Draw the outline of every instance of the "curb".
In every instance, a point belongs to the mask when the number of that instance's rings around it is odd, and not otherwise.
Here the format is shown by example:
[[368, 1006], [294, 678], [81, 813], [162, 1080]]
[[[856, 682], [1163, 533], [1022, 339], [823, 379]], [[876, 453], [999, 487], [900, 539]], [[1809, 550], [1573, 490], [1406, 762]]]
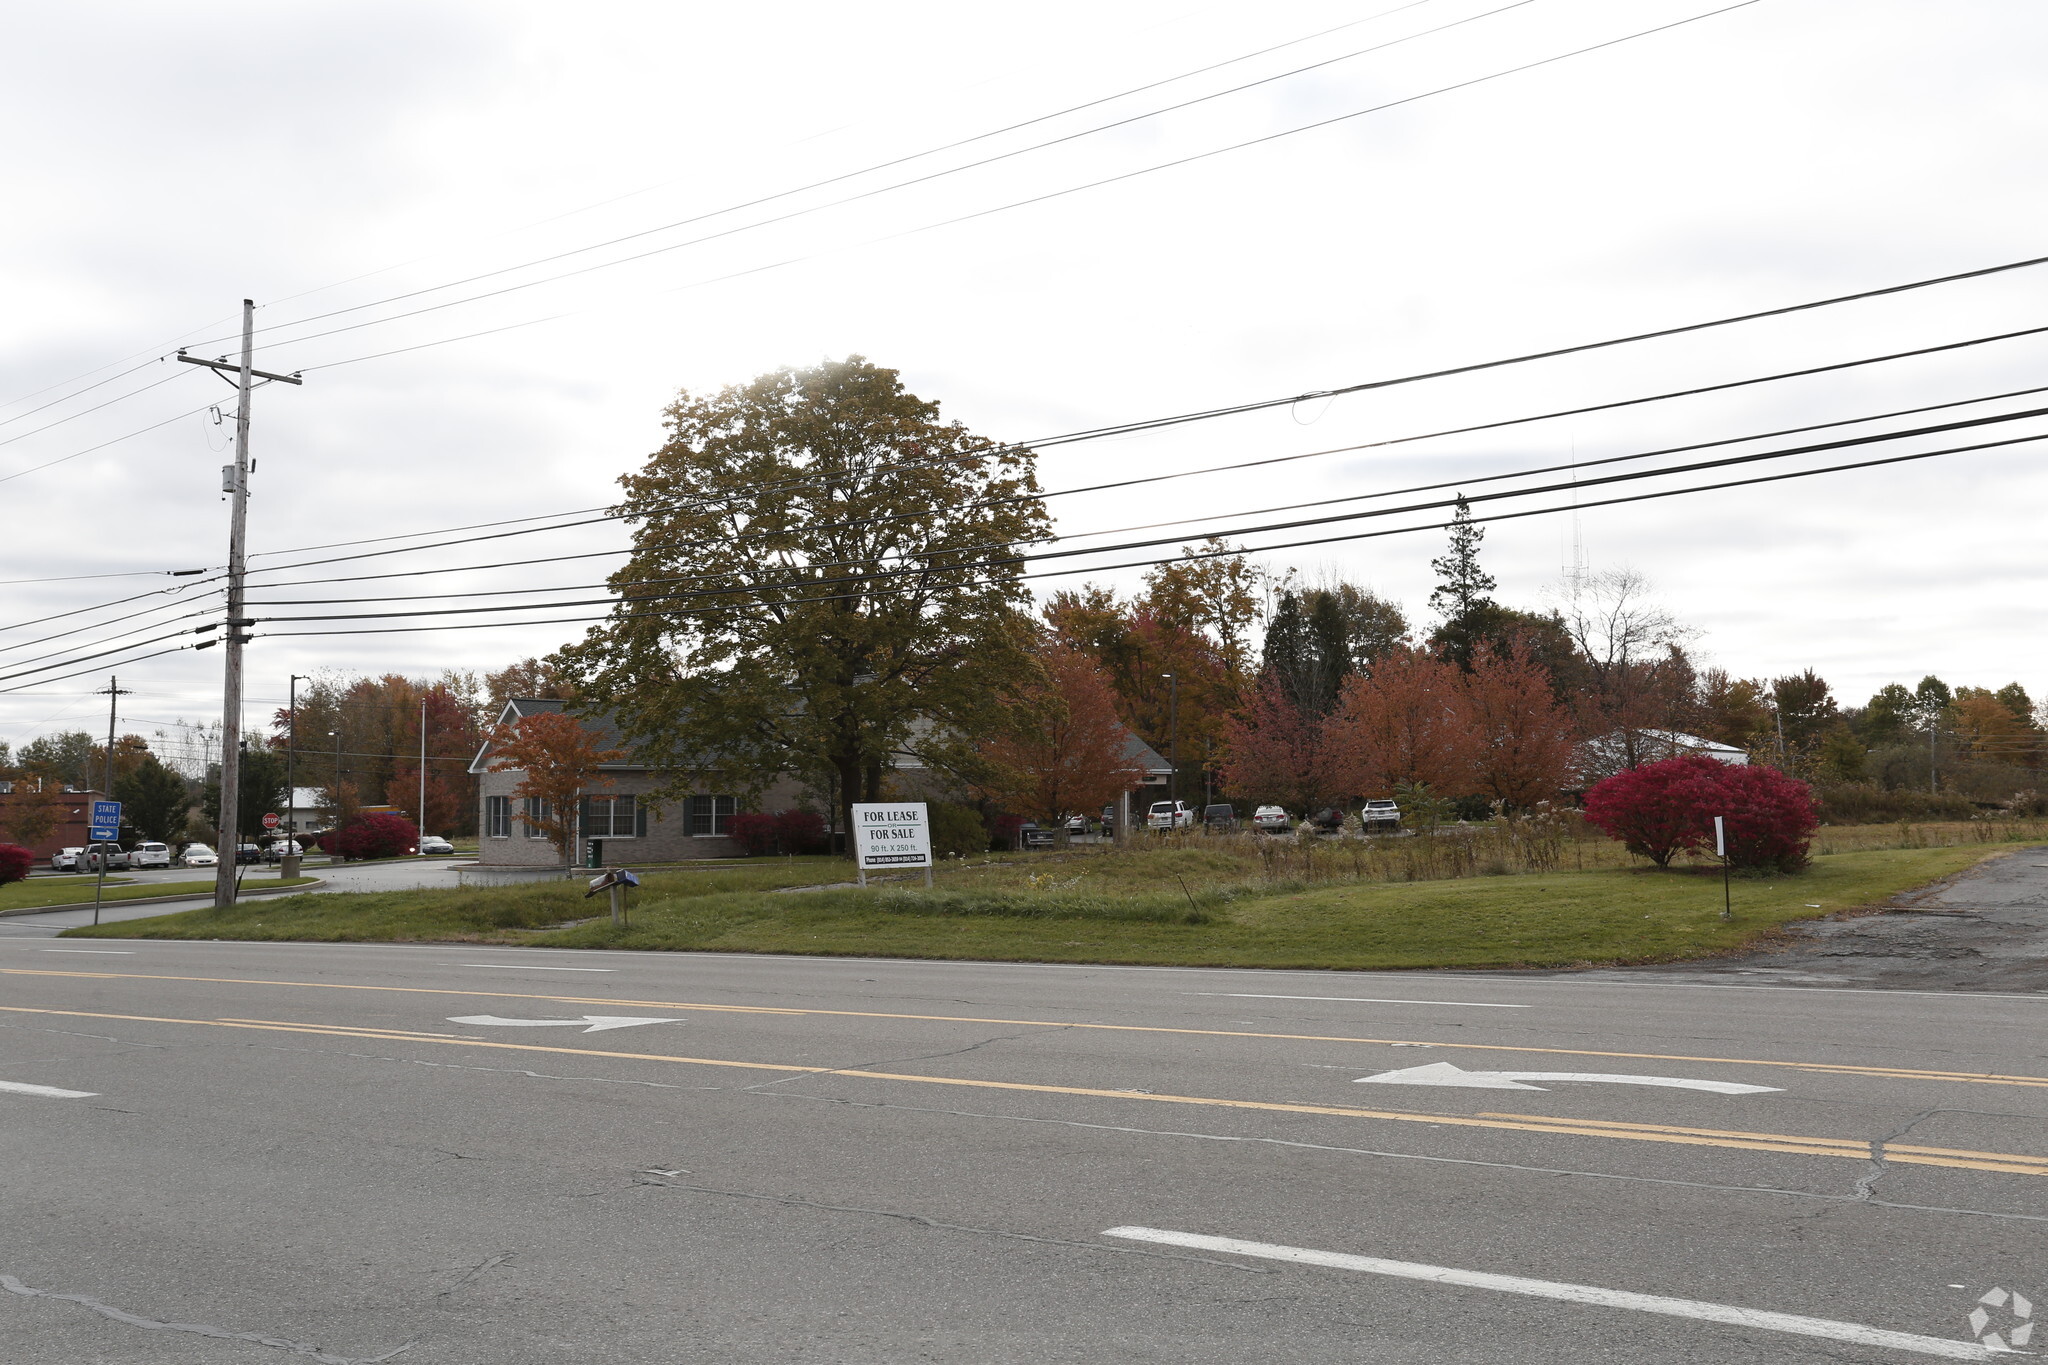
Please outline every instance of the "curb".
[[[118, 906], [168, 904], [205, 899], [205, 895], [188, 893], [183, 895], [127, 898], [102, 902], [102, 909]], [[325, 879], [314, 879], [287, 887], [245, 889], [238, 892], [237, 900], [253, 896], [271, 895], [315, 890], [325, 884]], [[24, 907], [0, 910], [0, 918], [51, 913], [91, 907], [91, 901], [35, 907]]]

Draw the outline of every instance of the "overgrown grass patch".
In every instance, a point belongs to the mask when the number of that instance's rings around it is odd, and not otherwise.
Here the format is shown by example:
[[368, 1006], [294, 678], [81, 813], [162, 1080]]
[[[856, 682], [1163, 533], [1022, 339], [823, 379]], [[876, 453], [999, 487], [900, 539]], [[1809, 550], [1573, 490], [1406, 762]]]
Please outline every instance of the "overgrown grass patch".
[[1805, 874], [1735, 881], [1733, 919], [1722, 921], [1720, 878], [1702, 871], [1613, 868], [1406, 882], [1247, 881], [1239, 864], [1201, 847], [999, 860], [948, 867], [931, 892], [916, 883], [785, 891], [829, 880], [817, 867], [746, 863], [712, 872], [652, 876], [634, 897], [627, 927], [612, 926], [603, 898], [585, 900], [575, 881], [503, 888], [296, 896], [71, 932], [75, 936], [487, 942], [541, 946], [1189, 965], [1333, 968], [1536, 967], [1669, 961], [1711, 955], [1759, 943], [1794, 921], [1873, 904], [1963, 869], [1995, 850], [1967, 847], [1862, 851], [1821, 856]]

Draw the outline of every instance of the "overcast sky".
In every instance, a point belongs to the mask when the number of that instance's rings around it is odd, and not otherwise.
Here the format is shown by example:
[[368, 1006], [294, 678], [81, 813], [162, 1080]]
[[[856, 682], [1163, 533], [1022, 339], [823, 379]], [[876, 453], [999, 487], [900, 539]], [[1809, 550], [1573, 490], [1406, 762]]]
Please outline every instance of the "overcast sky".
[[[705, 391], [780, 366], [863, 353], [981, 434], [1013, 440], [1503, 357], [2043, 255], [2046, 9], [2020, 0], [1768, 0], [1465, 88], [1438, 91], [1716, 8], [1715, 0], [1382, 0], [1378, 3], [929, 5], [479, 4], [78, 4], [0, 9], [0, 79], [8, 210], [0, 219], [0, 402], [0, 534], [0, 579], [219, 566], [228, 522], [218, 474], [231, 428], [200, 409], [231, 397], [212, 373], [159, 358], [183, 342], [227, 353], [241, 297], [259, 302], [259, 367], [308, 373], [255, 396], [250, 548], [269, 551], [599, 506], [660, 441], [660, 411], [679, 387]], [[1544, 606], [1571, 560], [1640, 569], [1717, 664], [1746, 677], [1818, 668], [1846, 703], [1922, 675], [2048, 692], [2042, 446], [2017, 447], [1498, 525], [1483, 550], [1507, 603]], [[2043, 325], [2048, 267], [1692, 335], [1044, 453], [1047, 488], [1365, 443]], [[1188, 532], [1259, 524], [1263, 507], [1777, 431], [2047, 385], [2048, 339], [2019, 339], [1816, 377], [1050, 503], [1066, 534], [1188, 518]], [[580, 626], [261, 639], [248, 650], [252, 716], [282, 702], [289, 673], [484, 670], [564, 643]], [[1271, 567], [1342, 575], [1399, 599], [1424, 626], [1437, 530], [1264, 555]], [[120, 667], [125, 730], [218, 715], [219, 650]], [[281, 574], [389, 573], [611, 548], [620, 533], [598, 526]], [[0, 694], [0, 740], [105, 722], [97, 674]], [[0, 633], [9, 664], [199, 609], [152, 599]], [[593, 584], [616, 558], [321, 588], [297, 596]], [[700, 216], [1049, 114], [1058, 117], [879, 172], [457, 288], [379, 301]], [[168, 585], [142, 576], [0, 586], [8, 625]], [[2038, 419], [1752, 466], [1753, 474], [2048, 431]], [[2039, 395], [1818, 432], [1816, 441], [2048, 405]], [[1396, 107], [1075, 193], [1057, 192], [1403, 99]], [[1056, 138], [1060, 143], [831, 208], [826, 203]], [[658, 255], [466, 303], [472, 296], [657, 248]], [[1790, 437], [1686, 457], [1775, 449]]]

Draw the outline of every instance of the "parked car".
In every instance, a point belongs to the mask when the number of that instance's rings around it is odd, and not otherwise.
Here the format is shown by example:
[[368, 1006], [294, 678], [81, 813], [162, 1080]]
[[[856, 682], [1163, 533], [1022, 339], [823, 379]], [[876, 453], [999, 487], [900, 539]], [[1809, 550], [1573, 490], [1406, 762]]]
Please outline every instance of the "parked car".
[[1366, 801], [1360, 813], [1361, 822], [1367, 832], [1387, 832], [1398, 830], [1400, 825], [1400, 811], [1394, 799], [1375, 799]]
[[54, 871], [75, 872], [79, 870], [80, 858], [84, 851], [81, 846], [64, 847], [51, 855], [51, 864]]
[[208, 867], [217, 866], [219, 861], [218, 856], [210, 846], [200, 843], [187, 844], [177, 861], [185, 867]]
[[263, 849], [263, 858], [266, 862], [277, 863], [287, 856], [300, 856], [303, 852], [301, 847], [295, 840], [282, 839], [273, 841]]
[[451, 843], [441, 836], [421, 835], [419, 842], [418, 851], [421, 855], [434, 856], [444, 856], [451, 855], [456, 851]]
[[1262, 805], [1255, 809], [1251, 822], [1253, 830], [1269, 833], [1287, 833], [1292, 827], [1290, 817], [1282, 807], [1271, 805]]
[[236, 857], [236, 864], [259, 864], [263, 859], [263, 851], [260, 845], [253, 843], [243, 843], [237, 846]]
[[172, 864], [172, 854], [167, 844], [153, 841], [146, 841], [137, 844], [129, 853], [129, 864], [130, 869], [153, 868], [169, 868]]
[[1055, 845], [1055, 832], [1051, 829], [1042, 827], [1033, 821], [1027, 821], [1019, 829], [1020, 846], [1025, 849], [1049, 848]]
[[1191, 827], [1195, 814], [1185, 801], [1176, 801], [1153, 802], [1148, 810], [1147, 824], [1150, 829], [1179, 829]]
[[1323, 833], [1335, 833], [1341, 831], [1345, 818], [1345, 811], [1336, 807], [1325, 807], [1313, 813], [1309, 818], [1309, 822], [1314, 828]]
[[117, 842], [91, 843], [82, 850], [79, 860], [79, 870], [96, 873], [101, 870], [103, 862], [106, 870], [126, 870], [129, 865], [128, 855]]
[[1213, 831], [1227, 831], [1233, 829], [1238, 825], [1234, 807], [1228, 804], [1211, 804], [1203, 808], [1202, 816], [1205, 827]]

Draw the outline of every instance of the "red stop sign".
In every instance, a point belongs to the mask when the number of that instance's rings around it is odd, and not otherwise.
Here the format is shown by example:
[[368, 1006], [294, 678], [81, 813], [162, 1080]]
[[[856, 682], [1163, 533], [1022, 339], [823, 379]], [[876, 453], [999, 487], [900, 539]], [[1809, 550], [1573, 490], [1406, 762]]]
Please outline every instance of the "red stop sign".
[[265, 813], [261, 820], [265, 829], [270, 830], [276, 829], [280, 823], [280, 817], [276, 812]]

